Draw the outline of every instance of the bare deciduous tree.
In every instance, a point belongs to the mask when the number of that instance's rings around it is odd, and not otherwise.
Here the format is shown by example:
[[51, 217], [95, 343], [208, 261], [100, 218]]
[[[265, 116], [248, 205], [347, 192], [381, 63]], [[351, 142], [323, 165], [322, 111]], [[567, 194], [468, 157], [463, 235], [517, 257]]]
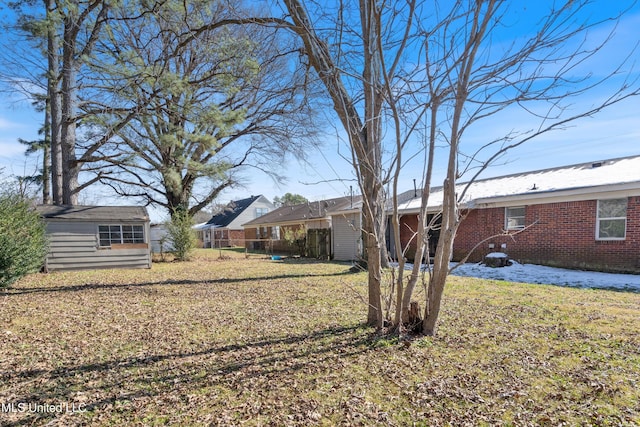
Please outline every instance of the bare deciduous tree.
[[[411, 94], [417, 103], [426, 102], [427, 157], [416, 236], [417, 247], [414, 266], [403, 294], [396, 302], [396, 310], [401, 310], [404, 320], [420, 273], [421, 260], [430, 258], [426, 248], [430, 230], [434, 225], [428, 220], [434, 162], [441, 160], [446, 168], [446, 175], [443, 183], [438, 242], [433, 262], [427, 273], [426, 305], [421, 331], [428, 336], [435, 334], [455, 236], [467, 208], [463, 204], [470, 187], [480, 174], [508, 151], [548, 132], [563, 128], [579, 119], [589, 117], [614, 104], [639, 93], [638, 85], [626, 79], [603, 100], [596, 99], [596, 89], [622, 72], [615, 63], [604, 76], [592, 76], [580, 68], [607, 46], [607, 38], [595, 40], [589, 31], [620, 16], [601, 17], [587, 21], [584, 13], [591, 6], [588, 1], [571, 2], [545, 10], [533, 33], [525, 35], [508, 45], [497, 46], [497, 38], [513, 4], [496, 0], [462, 2], [440, 7], [435, 20], [422, 22], [423, 26], [419, 35], [423, 42], [422, 59], [413, 76], [423, 76], [424, 85]], [[466, 133], [476, 124], [491, 119], [507, 108], [520, 109], [530, 115], [534, 128], [524, 129], [514, 122], [512, 131], [475, 147], [465, 140]], [[441, 159], [436, 159], [435, 148], [439, 145], [447, 146], [447, 154]], [[584, 107], [571, 105], [577, 101], [585, 102]], [[590, 93], [593, 98], [585, 101]]]
[[[356, 7], [347, 10], [342, 2], [338, 10], [332, 39], [337, 43], [330, 48], [324, 38], [328, 34], [319, 35], [317, 28], [322, 19], [313, 22], [307, 12], [307, 6], [313, 3], [296, 0], [283, 0], [293, 23], [288, 26], [300, 36], [310, 64], [317, 73], [333, 103], [334, 109], [347, 134], [352, 151], [352, 160], [363, 197], [363, 225], [368, 273], [368, 324], [382, 329], [383, 321], [381, 286], [381, 252], [384, 248], [385, 210], [382, 139], [383, 133], [384, 76], [391, 78], [402, 53], [402, 33], [391, 62], [390, 69], [383, 69], [384, 47], [391, 43], [386, 38], [397, 29], [382, 20], [384, 6], [382, 2], [374, 0], [361, 0]], [[360, 20], [359, 27], [353, 26], [347, 17], [351, 13], [358, 13]], [[321, 8], [314, 4], [316, 12], [320, 14]], [[414, 3], [410, 1], [408, 5], [411, 10]], [[346, 64], [350, 64], [352, 68], [342, 68]]]
[[[380, 302], [380, 264], [376, 250], [383, 238], [379, 225], [384, 219], [383, 184], [391, 180], [394, 211], [392, 221], [400, 270], [396, 276], [394, 328], [401, 331], [419, 277], [422, 259], [429, 259], [425, 246], [438, 218], [439, 238], [432, 265], [428, 270], [426, 307], [421, 332], [430, 335], [435, 334], [442, 296], [449, 269], [455, 235], [464, 214], [461, 203], [474, 180], [506, 152], [541, 135], [593, 114], [639, 92], [626, 81], [603, 101], [591, 100], [586, 108], [570, 110], [569, 106], [579, 97], [583, 98], [622, 70], [615, 68], [602, 78], [580, 73], [580, 67], [606, 46], [607, 39], [593, 43], [590, 31], [620, 16], [588, 19], [589, 1], [572, 2], [543, 10], [532, 33], [506, 38], [509, 8], [525, 7], [498, 0], [476, 0], [434, 3], [406, 1], [392, 4], [381, 0], [341, 2], [334, 13], [323, 14], [323, 6], [312, 1], [283, 0], [292, 22], [281, 20], [281, 24], [299, 34], [310, 63], [327, 90], [338, 116], [348, 135], [353, 152], [353, 162], [364, 198], [363, 212], [369, 264], [369, 324], [382, 327], [382, 312]], [[419, 134], [425, 139], [425, 161], [418, 229], [414, 240], [417, 244], [414, 267], [406, 283], [402, 272], [404, 251], [399, 242], [398, 199], [398, 182], [411, 141]], [[507, 108], [521, 108], [539, 123], [532, 129], [519, 129], [516, 123], [512, 132], [487, 141], [479, 148], [466, 144], [465, 133], [475, 124], [492, 118]], [[446, 169], [440, 212], [428, 211], [435, 167]], [[396, 145], [383, 150], [386, 135], [392, 135]], [[446, 156], [438, 156], [437, 146], [446, 146]], [[360, 26], [354, 26], [350, 19], [359, 14]], [[319, 28], [331, 28], [332, 36]], [[381, 159], [385, 153], [389, 156], [386, 163]]]

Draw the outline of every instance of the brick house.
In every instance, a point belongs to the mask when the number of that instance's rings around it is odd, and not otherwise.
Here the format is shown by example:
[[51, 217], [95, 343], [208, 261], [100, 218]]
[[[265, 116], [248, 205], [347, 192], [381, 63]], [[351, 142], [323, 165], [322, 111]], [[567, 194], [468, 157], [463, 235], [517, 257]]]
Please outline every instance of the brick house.
[[196, 226], [199, 239], [202, 241], [204, 248], [238, 246], [244, 246], [245, 242], [245, 231], [242, 224], [266, 214], [276, 208], [268, 199], [260, 195], [230, 202], [220, 213], [213, 216], [210, 220], [203, 224]]
[[[468, 186], [466, 194], [460, 205], [462, 220], [454, 242], [453, 261], [460, 260], [470, 253], [469, 262], [477, 262], [490, 252], [504, 252], [519, 262], [570, 268], [617, 272], [640, 273], [640, 155], [529, 172], [481, 180], [468, 184], [458, 184], [459, 194]], [[420, 198], [410, 197], [400, 205], [401, 221], [401, 240], [405, 245], [410, 241], [416, 226]], [[434, 188], [431, 194], [429, 210], [436, 217], [441, 208], [442, 188]], [[438, 235], [431, 237], [430, 248], [434, 251]], [[413, 254], [411, 243], [407, 252], [408, 259]]]

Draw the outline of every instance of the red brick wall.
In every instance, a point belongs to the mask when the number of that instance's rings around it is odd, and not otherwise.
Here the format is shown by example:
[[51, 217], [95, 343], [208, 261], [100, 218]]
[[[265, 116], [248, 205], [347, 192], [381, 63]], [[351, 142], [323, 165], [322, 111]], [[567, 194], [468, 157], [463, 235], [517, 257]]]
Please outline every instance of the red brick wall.
[[[416, 238], [414, 235], [418, 226], [418, 216], [415, 214], [408, 214], [400, 217], [400, 239], [402, 249], [406, 248], [405, 253], [405, 258], [412, 261], [415, 257], [416, 243]], [[434, 233], [433, 229], [430, 233], [430, 255], [433, 256], [435, 249], [435, 245], [437, 242], [437, 238], [433, 234]], [[427, 218], [430, 222], [431, 217]], [[395, 258], [395, 252], [393, 255]]]
[[224, 228], [226, 229], [214, 229], [212, 232], [213, 243], [212, 244], [216, 247], [243, 246], [244, 246], [245, 236], [245, 230], [231, 230]]
[[255, 228], [248, 228], [244, 230], [245, 238], [248, 239], [256, 239], [257, 237], [257, 229]]
[[[469, 261], [479, 261], [490, 251], [488, 243], [493, 243], [496, 251], [502, 251], [519, 262], [575, 268], [609, 271], [640, 272], [640, 197], [629, 197], [627, 209], [627, 229], [625, 241], [597, 241], [595, 236], [597, 200], [533, 205], [526, 206], [526, 225], [535, 224], [513, 237], [503, 236], [492, 238], [473, 251]], [[495, 234], [500, 234], [504, 228], [505, 208], [492, 208], [471, 211], [461, 224], [454, 243], [454, 260], [459, 260], [471, 250], [477, 243]], [[501, 249], [502, 243], [506, 244], [506, 249]]]
[[243, 230], [230, 230], [228, 231], [229, 241], [229, 245], [232, 246], [244, 246], [245, 236], [245, 231]]

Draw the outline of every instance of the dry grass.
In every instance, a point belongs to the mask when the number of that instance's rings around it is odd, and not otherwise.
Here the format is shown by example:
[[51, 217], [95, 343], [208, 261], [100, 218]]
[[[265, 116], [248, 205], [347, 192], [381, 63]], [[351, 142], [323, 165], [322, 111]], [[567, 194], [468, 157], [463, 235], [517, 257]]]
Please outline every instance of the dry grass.
[[415, 340], [408, 348], [391, 338], [379, 337], [361, 324], [366, 312], [360, 297], [365, 295], [366, 275], [350, 273], [346, 264], [297, 261], [278, 262], [234, 252], [200, 251], [197, 259], [187, 263], [159, 263], [149, 270], [72, 272], [30, 276], [0, 295], [0, 425], [324, 425], [640, 425], [640, 295], [488, 281], [451, 277], [447, 289], [438, 337]]

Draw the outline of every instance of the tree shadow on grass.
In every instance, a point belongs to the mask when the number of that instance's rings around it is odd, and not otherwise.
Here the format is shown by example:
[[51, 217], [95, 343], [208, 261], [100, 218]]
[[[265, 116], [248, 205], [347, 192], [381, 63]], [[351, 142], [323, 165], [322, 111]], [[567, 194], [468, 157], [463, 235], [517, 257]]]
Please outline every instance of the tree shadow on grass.
[[336, 277], [354, 274], [349, 269], [338, 273], [322, 274], [288, 274], [278, 275], [256, 276], [241, 278], [226, 278], [197, 280], [185, 279], [173, 279], [149, 282], [131, 283], [94, 283], [48, 287], [32, 287], [28, 288], [10, 287], [0, 290], [0, 297], [7, 297], [16, 295], [63, 292], [77, 292], [90, 290], [111, 289], [131, 289], [155, 286], [194, 285], [221, 284], [231, 284], [260, 281], [265, 280], [274, 280], [319, 277]]
[[[13, 402], [28, 402], [36, 404], [75, 404], [78, 395], [91, 396], [91, 400], [83, 402], [82, 409], [93, 413], [114, 410], [114, 406], [133, 402], [137, 399], [152, 399], [164, 395], [181, 395], [195, 393], [202, 389], [219, 386], [241, 391], [255, 379], [265, 379], [278, 382], [285, 381], [297, 373], [309, 368], [321, 373], [335, 369], [338, 361], [370, 351], [380, 337], [362, 325], [353, 325], [321, 329], [305, 334], [297, 334], [241, 343], [212, 346], [201, 350], [148, 355], [109, 360], [102, 362], [63, 366], [53, 369], [32, 369], [0, 373], [0, 383], [5, 384], [3, 394], [11, 396]], [[46, 412], [13, 414], [15, 419], [1, 424], [5, 426], [30, 425], [50, 422], [60, 414]], [[82, 415], [76, 420], [83, 423], [88, 420]], [[181, 386], [176, 391], [176, 383]]]

